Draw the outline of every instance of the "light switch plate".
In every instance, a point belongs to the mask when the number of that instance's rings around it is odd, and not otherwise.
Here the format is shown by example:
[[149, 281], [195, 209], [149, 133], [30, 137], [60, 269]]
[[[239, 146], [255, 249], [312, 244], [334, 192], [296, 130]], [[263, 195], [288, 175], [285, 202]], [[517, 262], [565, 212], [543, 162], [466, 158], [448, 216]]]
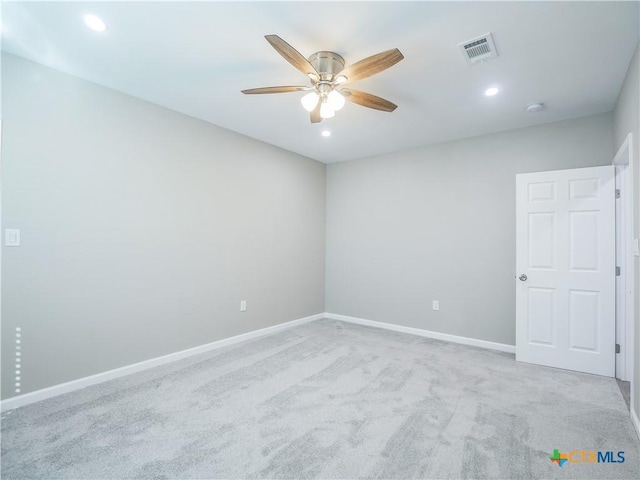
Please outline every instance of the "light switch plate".
[[10, 247], [16, 247], [20, 246], [20, 229], [5, 229], [5, 246]]
[[634, 239], [633, 243], [634, 253], [635, 256], [640, 256], [640, 239]]

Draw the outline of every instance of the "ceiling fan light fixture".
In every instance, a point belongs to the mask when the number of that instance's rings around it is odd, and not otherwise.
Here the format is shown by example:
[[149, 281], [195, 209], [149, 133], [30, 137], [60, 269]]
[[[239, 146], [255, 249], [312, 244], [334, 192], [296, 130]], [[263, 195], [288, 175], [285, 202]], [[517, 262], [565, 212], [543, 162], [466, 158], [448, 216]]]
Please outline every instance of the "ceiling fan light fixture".
[[301, 97], [301, 102], [304, 108], [309, 112], [313, 111], [316, 107], [319, 100], [319, 95], [315, 92], [311, 92]]
[[340, 110], [344, 106], [345, 102], [345, 97], [336, 90], [332, 90], [327, 97], [327, 101], [332, 109], [335, 111]]
[[334, 117], [335, 115], [335, 111], [330, 107], [332, 106], [326, 101], [322, 103], [320, 110], [320, 114], [321, 118], [325, 119]]
[[328, 51], [319, 51], [306, 58], [294, 48], [276, 34], [264, 35], [269, 44], [288, 62], [311, 81], [311, 87], [299, 86], [281, 86], [265, 87], [241, 90], [242, 94], [266, 94], [304, 91], [308, 92], [301, 100], [302, 105], [310, 114], [310, 122], [314, 124], [335, 116], [335, 112], [343, 107], [346, 100], [368, 108], [388, 112], [394, 111], [398, 106], [380, 97], [357, 90], [343, 87], [345, 83], [358, 81], [379, 73], [393, 66], [404, 58], [403, 54], [396, 48], [367, 57], [346, 67], [344, 58], [336, 52]]

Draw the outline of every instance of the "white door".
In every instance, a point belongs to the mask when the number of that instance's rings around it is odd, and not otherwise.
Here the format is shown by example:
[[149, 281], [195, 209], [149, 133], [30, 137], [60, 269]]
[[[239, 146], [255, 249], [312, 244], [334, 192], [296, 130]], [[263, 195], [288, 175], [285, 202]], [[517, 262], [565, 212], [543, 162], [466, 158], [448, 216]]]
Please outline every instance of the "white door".
[[608, 376], [615, 376], [615, 182], [613, 166], [596, 167], [522, 174], [516, 176], [516, 354], [516, 359], [520, 361]]

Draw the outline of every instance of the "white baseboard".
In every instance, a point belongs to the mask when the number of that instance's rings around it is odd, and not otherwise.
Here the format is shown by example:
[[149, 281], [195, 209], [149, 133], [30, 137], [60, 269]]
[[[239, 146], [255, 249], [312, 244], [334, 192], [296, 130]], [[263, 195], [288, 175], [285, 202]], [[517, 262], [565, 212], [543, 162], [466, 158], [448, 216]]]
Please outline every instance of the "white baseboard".
[[404, 333], [467, 345], [506, 352], [511, 353], [515, 353], [515, 346], [499, 343], [448, 334], [393, 324], [330, 313], [325, 313], [325, 318], [333, 319], [356, 324], [391, 330]]
[[0, 411], [6, 411], [90, 386], [162, 365], [223, 347], [290, 328], [299, 325], [317, 320], [325, 317], [323, 313], [318, 314], [283, 323], [231, 337], [199, 346], [143, 361], [97, 374], [38, 390], [6, 399], [0, 402]]
[[630, 409], [630, 413], [633, 426], [635, 427], [636, 433], [640, 440], [640, 420], [632, 405]]

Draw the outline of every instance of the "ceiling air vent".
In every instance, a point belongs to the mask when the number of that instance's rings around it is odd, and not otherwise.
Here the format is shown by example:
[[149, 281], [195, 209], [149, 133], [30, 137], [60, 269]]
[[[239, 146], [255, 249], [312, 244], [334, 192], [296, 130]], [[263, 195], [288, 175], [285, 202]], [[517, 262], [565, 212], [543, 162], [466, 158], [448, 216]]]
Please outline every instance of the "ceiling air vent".
[[466, 60], [471, 63], [477, 63], [489, 60], [489, 59], [497, 57], [497, 54], [491, 33], [486, 34], [459, 44], [460, 47]]

